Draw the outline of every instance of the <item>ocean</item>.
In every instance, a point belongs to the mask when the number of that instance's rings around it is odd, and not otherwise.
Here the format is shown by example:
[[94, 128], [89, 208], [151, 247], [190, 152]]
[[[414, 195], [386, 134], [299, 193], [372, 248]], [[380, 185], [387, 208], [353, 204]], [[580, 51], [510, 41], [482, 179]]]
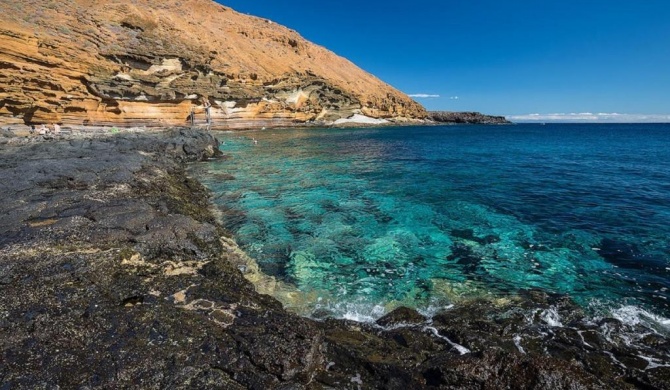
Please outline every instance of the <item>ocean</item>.
[[307, 316], [344, 318], [371, 321], [399, 306], [409, 306], [427, 314], [468, 299], [503, 299], [534, 289], [568, 296], [594, 315], [632, 316], [670, 329], [670, 140], [670, 124], [521, 124], [506, 126], [435, 126], [345, 129], [295, 129], [216, 133], [226, 158], [194, 167], [195, 175], [212, 190], [224, 224], [243, 250], [256, 261], [262, 272], [278, 281], [276, 295], [287, 307]]

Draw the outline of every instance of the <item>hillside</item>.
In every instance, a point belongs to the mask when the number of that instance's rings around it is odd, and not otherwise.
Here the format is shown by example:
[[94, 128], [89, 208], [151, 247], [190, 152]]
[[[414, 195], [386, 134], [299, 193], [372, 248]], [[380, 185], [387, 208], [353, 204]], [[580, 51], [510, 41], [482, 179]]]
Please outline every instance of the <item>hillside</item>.
[[215, 125], [224, 127], [281, 126], [311, 122], [326, 123], [355, 114], [397, 120], [424, 118], [427, 113], [418, 103], [341, 57], [302, 38], [297, 32], [265, 19], [244, 15], [209, 0], [169, 0], [158, 2], [143, 0], [108, 1], [72, 0], [27, 0], [18, 2], [1, 0], [0, 9], [0, 123], [53, 123], [131, 126], [140, 125], [181, 125], [189, 123], [192, 108], [197, 121], [205, 122], [203, 97], [212, 105], [211, 114]]

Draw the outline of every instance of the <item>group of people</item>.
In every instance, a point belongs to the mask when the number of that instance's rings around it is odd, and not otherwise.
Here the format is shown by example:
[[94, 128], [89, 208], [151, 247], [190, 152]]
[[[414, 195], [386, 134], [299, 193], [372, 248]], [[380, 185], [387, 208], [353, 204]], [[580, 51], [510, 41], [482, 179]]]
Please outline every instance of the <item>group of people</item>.
[[30, 132], [35, 132], [40, 135], [54, 134], [55, 135], [60, 134], [61, 130], [60, 125], [56, 123], [54, 123], [50, 126], [46, 126], [45, 124], [42, 124], [38, 127], [32, 126], [32, 131]]
[[[205, 116], [206, 118], [206, 122], [208, 126], [212, 124], [211, 109], [212, 105], [210, 102], [206, 97], [202, 96], [201, 99], [201, 103], [204, 109]], [[195, 121], [196, 107], [192, 105], [191, 109], [190, 116], [191, 125], [195, 125]]]

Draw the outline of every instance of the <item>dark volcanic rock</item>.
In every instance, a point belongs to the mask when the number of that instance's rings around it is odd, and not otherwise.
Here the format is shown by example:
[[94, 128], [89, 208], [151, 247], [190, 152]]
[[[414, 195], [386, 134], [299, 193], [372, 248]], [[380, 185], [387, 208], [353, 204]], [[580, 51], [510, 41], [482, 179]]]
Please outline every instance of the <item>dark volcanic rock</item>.
[[478, 112], [457, 112], [437, 111], [433, 111], [428, 113], [427, 119], [440, 123], [467, 124], [512, 124], [502, 116], [494, 116], [482, 114]]
[[304, 388], [324, 366], [324, 332], [319, 324], [285, 312], [275, 299], [257, 294], [253, 286], [241, 276], [219, 238], [225, 235], [211, 213], [208, 190], [185, 175], [183, 162], [196, 161], [218, 156], [218, 142], [208, 133], [185, 130], [175, 130], [157, 134], [121, 134], [98, 138], [76, 138], [45, 142], [33, 141], [0, 150], [2, 213], [8, 217], [0, 220], [0, 328], [0, 375], [4, 388], [124, 388], [210, 388], [233, 389]]
[[[209, 191], [185, 174], [184, 163], [217, 156], [217, 141], [208, 133], [174, 130], [158, 134], [119, 134], [107, 137], [16, 143], [0, 149], [1, 182], [0, 263], [0, 389], [65, 388], [95, 388], [344, 389], [499, 389], [626, 389], [630, 388], [667, 389], [670, 370], [663, 359], [670, 354], [670, 344], [664, 335], [649, 332], [632, 346], [621, 322], [606, 318], [596, 324], [579, 321], [584, 314], [568, 298], [533, 290], [501, 303], [482, 300], [459, 304], [429, 319], [410, 309], [398, 308], [372, 325], [329, 319], [319, 322], [287, 313], [276, 299], [258, 293], [233, 264], [241, 262], [210, 210]], [[477, 239], [471, 232], [462, 231], [463, 239]]]
[[410, 308], [404, 307], [400, 307], [389, 313], [376, 321], [377, 324], [383, 326], [389, 326], [401, 324], [420, 324], [425, 322], [426, 318], [415, 310]]

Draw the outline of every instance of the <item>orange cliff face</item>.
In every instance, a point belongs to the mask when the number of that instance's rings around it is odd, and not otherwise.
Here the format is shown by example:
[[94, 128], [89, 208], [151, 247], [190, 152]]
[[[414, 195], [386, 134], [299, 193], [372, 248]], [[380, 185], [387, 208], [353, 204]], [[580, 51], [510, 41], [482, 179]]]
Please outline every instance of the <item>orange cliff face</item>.
[[426, 118], [425, 109], [407, 96], [326, 49], [308, 42], [294, 31], [268, 20], [241, 14], [209, 0], [172, 0], [160, 1], [138, 0], [103, 1], [79, 0], [0, 1], [0, 123], [52, 123], [130, 126], [187, 125], [193, 109], [198, 123], [205, 120], [202, 96], [209, 100], [213, 125], [222, 127], [287, 126], [310, 122], [327, 123], [356, 114], [399, 121]]

